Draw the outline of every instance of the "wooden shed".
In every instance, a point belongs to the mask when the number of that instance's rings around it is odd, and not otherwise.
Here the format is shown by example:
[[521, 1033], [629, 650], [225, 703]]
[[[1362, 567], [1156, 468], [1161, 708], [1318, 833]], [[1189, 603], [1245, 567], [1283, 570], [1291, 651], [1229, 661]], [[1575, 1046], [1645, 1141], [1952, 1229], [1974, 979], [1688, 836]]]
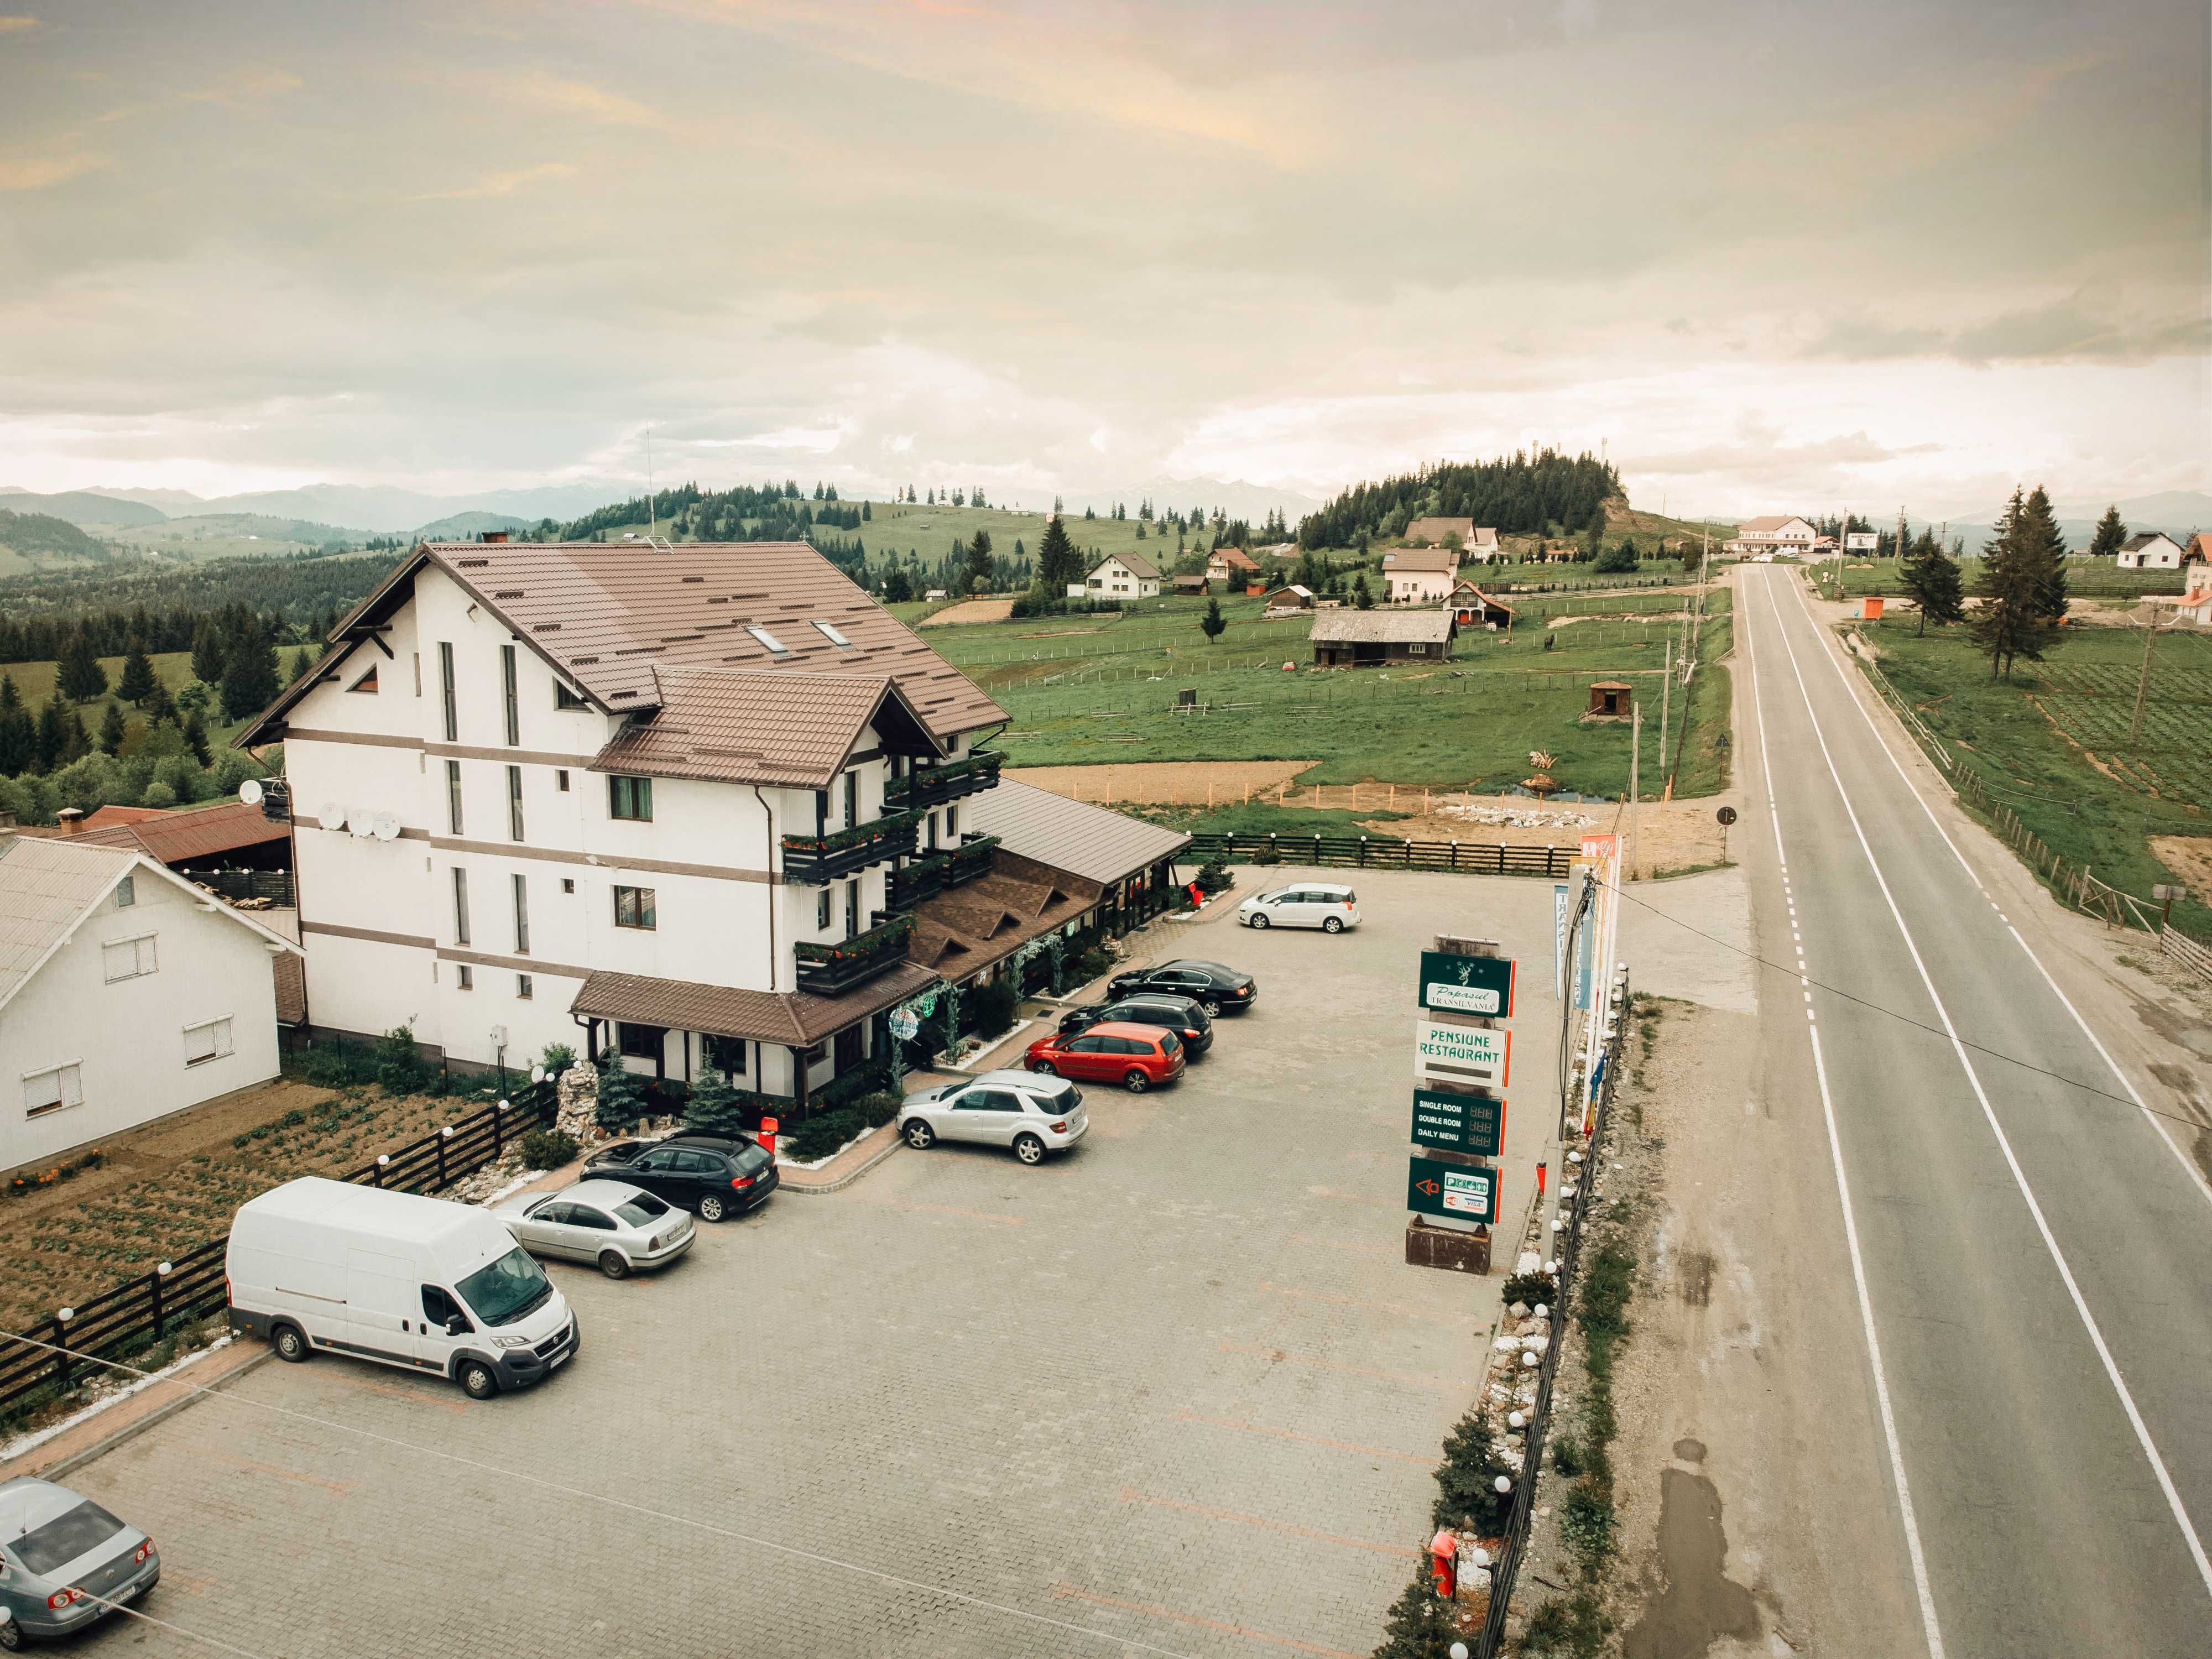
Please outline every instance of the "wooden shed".
[[1624, 681], [1604, 680], [1592, 683], [1588, 715], [1626, 718], [1631, 714], [1633, 702], [1633, 688]]

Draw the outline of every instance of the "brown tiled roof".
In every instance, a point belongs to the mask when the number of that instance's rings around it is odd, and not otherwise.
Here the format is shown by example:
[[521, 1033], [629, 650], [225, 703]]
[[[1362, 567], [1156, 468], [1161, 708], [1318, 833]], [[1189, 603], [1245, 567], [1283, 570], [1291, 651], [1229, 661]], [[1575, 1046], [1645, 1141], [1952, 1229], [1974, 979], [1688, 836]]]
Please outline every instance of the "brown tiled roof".
[[1391, 573], [1455, 573], [1461, 562], [1460, 553], [1452, 550], [1407, 548], [1387, 551], [1384, 559], [1386, 571]]
[[949, 979], [960, 979], [1009, 956], [1020, 945], [1080, 916], [1097, 903], [1104, 890], [1100, 884], [1000, 848], [994, 851], [990, 872], [918, 905], [910, 957]]
[[288, 838], [288, 825], [268, 819], [259, 806], [232, 802], [184, 811], [152, 813], [144, 818], [83, 830], [72, 839], [82, 844], [130, 848], [142, 850], [159, 862], [170, 866]]
[[1241, 569], [1249, 572], [1256, 572], [1260, 567], [1243, 550], [1232, 547], [1227, 547], [1214, 550], [1209, 559], [1219, 559], [1233, 569]]
[[594, 757], [592, 770], [817, 789], [830, 783], [886, 698], [896, 706], [908, 729], [915, 718], [890, 677], [662, 667], [654, 671], [658, 711], [634, 720]]
[[839, 997], [822, 997], [803, 993], [776, 994], [605, 971], [590, 973], [571, 1004], [571, 1013], [805, 1048], [937, 982], [938, 975], [910, 961]]
[[1473, 517], [1431, 516], [1414, 520], [1407, 526], [1404, 538], [1407, 542], [1420, 541], [1440, 546], [1447, 534], [1457, 533], [1463, 546], [1473, 545], [1476, 536], [1476, 527]]
[[[427, 562], [446, 571], [602, 707], [617, 713], [648, 707], [655, 692], [653, 669], [667, 666], [890, 677], [933, 734], [940, 739], [1008, 719], [1003, 708], [805, 543], [679, 544], [671, 550], [630, 543], [538, 544], [423, 543], [333, 635], [379, 622], [404, 602], [415, 573]], [[283, 716], [322, 676], [302, 678], [235, 740], [240, 745], [272, 740]], [[745, 629], [761, 627], [785, 648], [781, 655]], [[812, 624], [819, 620], [841, 632], [850, 643], [842, 647]]]
[[112, 828], [115, 825], [143, 821], [164, 816], [161, 810], [124, 805], [112, 803], [101, 805], [82, 821], [81, 830]]
[[1158, 580], [1162, 573], [1146, 556], [1132, 551], [1126, 552], [1107, 556], [1092, 567], [1092, 574], [1106, 563], [1117, 561], [1136, 577], [1147, 580]]

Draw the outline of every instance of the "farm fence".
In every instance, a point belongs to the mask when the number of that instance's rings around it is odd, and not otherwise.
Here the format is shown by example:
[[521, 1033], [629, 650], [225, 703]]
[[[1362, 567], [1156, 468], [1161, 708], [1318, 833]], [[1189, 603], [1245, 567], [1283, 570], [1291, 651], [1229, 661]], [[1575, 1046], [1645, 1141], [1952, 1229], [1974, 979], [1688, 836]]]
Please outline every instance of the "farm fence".
[[1394, 838], [1209, 832], [1194, 835], [1181, 862], [1287, 863], [1321, 867], [1364, 867], [1566, 878], [1579, 848], [1571, 845], [1528, 845], [1399, 840]]
[[[145, 1354], [169, 1336], [214, 1315], [227, 1307], [226, 1237], [198, 1244], [143, 1275], [131, 1279], [19, 1334], [28, 1342], [0, 1334], [0, 1411], [41, 1391], [58, 1396], [104, 1361]], [[495, 1162], [525, 1132], [553, 1122], [556, 1102], [555, 1085], [550, 1081], [517, 1087], [507, 1102], [492, 1104], [339, 1177], [342, 1181], [421, 1194], [439, 1192]]]
[[2009, 806], [1994, 798], [1976, 769], [1954, 757], [1868, 653], [1855, 647], [1852, 655], [1920, 746], [1942, 770], [1956, 798], [1967, 805], [2026, 863], [2063, 903], [2113, 926], [2141, 929], [2158, 938], [2162, 952], [2212, 980], [2212, 947], [2175, 928], [2157, 904], [2114, 887], [2095, 876], [2091, 866], [2079, 866], [2050, 848]]
[[[1554, 1258], [1557, 1268], [1552, 1340], [1547, 1344], [1539, 1365], [1536, 1397], [1525, 1427], [1522, 1468], [1498, 1559], [1494, 1565], [1486, 1625], [1474, 1649], [1475, 1659], [1494, 1659], [1504, 1642], [1512, 1594], [1530, 1535], [1557, 1373], [1573, 1307], [1571, 1299], [1588, 1214], [1593, 1204], [1597, 1165], [1595, 1150], [1606, 1131], [1623, 1060], [1627, 1022], [1618, 1022], [1603, 1058], [1603, 1076], [1589, 1135], [1582, 1143], [1583, 1157]], [[1620, 989], [1620, 1006], [1627, 1006], [1628, 987]]]

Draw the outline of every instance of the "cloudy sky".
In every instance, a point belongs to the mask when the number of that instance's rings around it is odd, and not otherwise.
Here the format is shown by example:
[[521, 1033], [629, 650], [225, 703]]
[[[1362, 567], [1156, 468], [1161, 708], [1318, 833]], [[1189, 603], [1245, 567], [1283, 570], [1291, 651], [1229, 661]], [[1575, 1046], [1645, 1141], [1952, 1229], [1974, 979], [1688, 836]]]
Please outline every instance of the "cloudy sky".
[[1981, 504], [2025, 476], [2070, 500], [2212, 484], [2212, 393], [2208, 393], [2207, 9], [2202, 0], [1844, 0], [1780, 6], [1736, 0], [1398, 0], [1398, 3], [825, 0], [442, 0], [427, 4], [21, 0], [0, 22], [0, 484], [180, 486], [205, 495], [330, 480], [441, 491], [641, 477], [651, 425], [662, 478], [828, 477], [848, 489], [978, 482], [1006, 501], [1200, 475], [1324, 492], [1363, 475], [1536, 443], [1608, 448], [1638, 502], [1680, 513]]

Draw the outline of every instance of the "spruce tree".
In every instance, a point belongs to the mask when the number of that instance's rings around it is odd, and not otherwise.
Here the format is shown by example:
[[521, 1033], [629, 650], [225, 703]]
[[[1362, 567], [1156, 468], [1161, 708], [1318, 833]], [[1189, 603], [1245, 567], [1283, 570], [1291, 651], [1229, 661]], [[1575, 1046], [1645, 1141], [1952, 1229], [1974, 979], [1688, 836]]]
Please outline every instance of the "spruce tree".
[[92, 752], [93, 744], [80, 709], [70, 707], [64, 718], [64, 740], [58, 763], [64, 767]]
[[157, 679], [144, 646], [143, 635], [134, 635], [131, 641], [117, 687], [118, 696], [142, 708], [157, 684]]
[[1221, 611], [1218, 598], [1210, 596], [1207, 608], [1201, 619], [1200, 628], [1211, 643], [1216, 641], [1227, 627], [1227, 622]]
[[1470, 1410], [1462, 1417], [1443, 1444], [1443, 1460], [1432, 1472], [1440, 1491], [1433, 1509], [1433, 1522], [1439, 1527], [1469, 1526], [1478, 1537], [1502, 1534], [1514, 1500], [1510, 1490], [1502, 1495], [1494, 1489], [1497, 1476], [1511, 1474], [1497, 1453], [1489, 1426], [1478, 1410]]
[[2117, 504], [2110, 505], [2097, 526], [2088, 552], [2092, 557], [2115, 557], [2128, 536], [2127, 527], [2118, 513]]
[[2055, 621], [2063, 621], [2068, 612], [2068, 588], [2064, 560], [2067, 549], [2045, 489], [2040, 484], [2029, 494], [2022, 511], [2017, 553], [2022, 575], [2040, 615]]
[[618, 1053], [611, 1049], [600, 1060], [598, 1071], [598, 1091], [594, 1117], [599, 1127], [611, 1133], [623, 1133], [635, 1126], [644, 1115], [644, 1093], [636, 1078], [624, 1066]]
[[1057, 513], [1049, 520], [1036, 555], [1039, 580], [1053, 598], [1062, 597], [1068, 586], [1083, 581], [1085, 573], [1060, 516]]
[[712, 1134], [738, 1136], [746, 1131], [746, 1110], [742, 1098], [722, 1071], [708, 1066], [702, 1079], [693, 1086], [687, 1102], [684, 1119], [687, 1128]]
[[37, 752], [37, 736], [34, 719], [25, 707], [11, 675], [0, 674], [0, 776], [17, 776], [31, 769]]
[[2040, 659], [2042, 645], [2054, 623], [2045, 607], [2048, 573], [2027, 562], [2021, 555], [2028, 539], [2024, 494], [2016, 488], [1990, 542], [1985, 544], [1980, 582], [1981, 605], [1971, 619], [1972, 635], [1990, 656], [1992, 676], [2009, 678], [2015, 659]]
[[175, 721], [179, 712], [177, 701], [164, 684], [157, 679], [144, 704], [149, 723], [165, 719]]
[[227, 645], [221, 689], [223, 719], [234, 722], [249, 718], [274, 701], [281, 690], [276, 652], [264, 629], [258, 620], [249, 620]]
[[81, 626], [73, 635], [58, 659], [57, 684], [59, 691], [72, 702], [84, 702], [104, 695], [109, 687], [106, 674], [96, 658], [89, 629]]
[[1963, 582], [1957, 563], [1948, 556], [1929, 534], [1924, 533], [1900, 569], [1900, 580], [1908, 596], [1917, 602], [1920, 611], [1919, 633], [1923, 634], [1930, 620], [1941, 626], [1964, 620]]
[[968, 551], [969, 584], [973, 591], [987, 591], [992, 586], [994, 579], [993, 544], [988, 531], [978, 529]]
[[210, 750], [203, 719], [198, 710], [192, 710], [186, 714], [182, 729], [186, 744], [197, 762], [202, 768], [212, 764]]
[[1363, 572], [1355, 578], [1352, 591], [1352, 602], [1356, 609], [1365, 611], [1372, 608], [1374, 601]]
[[126, 736], [126, 729], [120, 703], [111, 702], [106, 704], [97, 739], [99, 749], [111, 756], [118, 755]]
[[1382, 1642], [1375, 1650], [1374, 1659], [1447, 1659], [1452, 1644], [1460, 1638], [1452, 1617], [1452, 1606], [1436, 1594], [1426, 1565], [1416, 1570], [1413, 1578], [1387, 1613]]
[[67, 741], [66, 723], [67, 705], [58, 689], [40, 708], [36, 720], [33, 763], [33, 769], [40, 774], [51, 772], [60, 762]]
[[212, 686], [221, 683], [224, 672], [223, 639], [214, 618], [202, 619], [195, 632], [191, 647], [191, 666], [193, 677], [204, 684]]

